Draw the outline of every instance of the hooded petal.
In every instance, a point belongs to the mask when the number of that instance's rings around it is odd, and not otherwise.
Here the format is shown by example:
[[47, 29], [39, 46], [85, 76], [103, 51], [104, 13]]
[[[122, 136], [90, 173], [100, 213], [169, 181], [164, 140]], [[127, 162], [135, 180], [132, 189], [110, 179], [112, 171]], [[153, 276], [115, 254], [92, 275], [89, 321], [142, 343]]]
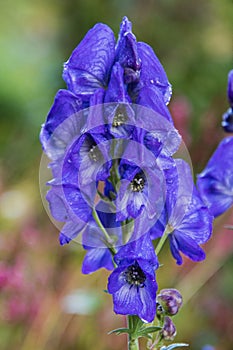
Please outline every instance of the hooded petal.
[[132, 32], [132, 25], [126, 17], [124, 17], [121, 24], [120, 31], [116, 48], [116, 61], [118, 61], [124, 69], [124, 82], [127, 84], [139, 81], [141, 63], [138, 55], [137, 44], [136, 38]]
[[169, 103], [172, 93], [172, 89], [167, 77], [166, 73], [164, 69], [159, 60], [155, 54], [152, 48], [147, 44], [143, 42], [138, 42], [138, 54], [140, 58], [141, 62], [141, 66], [140, 81], [143, 86], [150, 87], [154, 88], [155, 86], [160, 91], [163, 97], [165, 105]]
[[68, 89], [77, 94], [80, 94], [90, 96], [97, 88], [106, 86], [109, 78], [109, 73], [113, 63], [115, 54], [115, 39], [112, 30], [106, 25], [100, 23], [96, 25], [91, 30], [90, 29], [84, 38], [76, 48], [69, 59], [64, 65], [63, 78], [67, 85]]
[[130, 242], [121, 247], [115, 256], [114, 259], [118, 265], [119, 264], [122, 263], [125, 258], [135, 260], [141, 259], [146, 262], [148, 262], [155, 270], [158, 266], [158, 260], [156, 255], [155, 254], [154, 248], [150, 238], [149, 234], [145, 234], [140, 237], [137, 236], [137, 232], [134, 232], [134, 234], [132, 237]]

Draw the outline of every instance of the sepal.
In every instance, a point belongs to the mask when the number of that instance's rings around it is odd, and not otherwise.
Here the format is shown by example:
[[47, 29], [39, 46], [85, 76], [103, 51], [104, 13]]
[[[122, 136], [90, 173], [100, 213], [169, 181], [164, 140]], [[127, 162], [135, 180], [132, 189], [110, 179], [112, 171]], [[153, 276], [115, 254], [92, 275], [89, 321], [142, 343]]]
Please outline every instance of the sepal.
[[153, 333], [157, 332], [161, 330], [161, 327], [157, 326], [144, 327], [143, 325], [143, 327], [139, 329], [138, 334], [137, 332], [138, 337], [147, 337], [151, 338], [150, 335], [152, 333]]
[[110, 335], [110, 334], [114, 334], [115, 333], [117, 335], [123, 334], [127, 334], [131, 335], [133, 331], [133, 330], [126, 328], [117, 328], [119, 329], [115, 329], [107, 333]]

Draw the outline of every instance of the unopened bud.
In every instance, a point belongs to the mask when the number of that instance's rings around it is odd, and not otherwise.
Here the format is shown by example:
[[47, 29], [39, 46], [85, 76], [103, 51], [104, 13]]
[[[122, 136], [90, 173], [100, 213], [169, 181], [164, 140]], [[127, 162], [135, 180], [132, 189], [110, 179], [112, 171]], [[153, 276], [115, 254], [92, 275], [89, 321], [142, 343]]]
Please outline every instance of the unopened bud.
[[173, 322], [170, 317], [166, 316], [165, 316], [164, 320], [164, 324], [162, 329], [161, 332], [162, 336], [164, 340], [172, 341], [176, 335], [176, 328]]
[[157, 297], [157, 301], [163, 308], [166, 314], [171, 316], [177, 314], [177, 313], [182, 305], [182, 297], [179, 291], [175, 289], [163, 289]]

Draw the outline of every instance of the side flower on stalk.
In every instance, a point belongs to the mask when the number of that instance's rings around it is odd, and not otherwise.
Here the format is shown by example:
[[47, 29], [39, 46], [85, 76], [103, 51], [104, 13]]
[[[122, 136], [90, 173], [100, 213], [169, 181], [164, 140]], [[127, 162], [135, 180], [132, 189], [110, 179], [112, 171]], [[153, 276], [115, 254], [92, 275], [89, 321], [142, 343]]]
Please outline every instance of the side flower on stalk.
[[155, 270], [159, 267], [152, 243], [148, 234], [136, 240], [127, 244], [119, 249], [114, 258], [117, 265], [117, 267], [109, 277], [108, 288], [109, 293], [113, 295], [114, 310], [117, 314], [130, 315], [137, 315], [145, 322], [152, 322], [154, 319], [156, 311], [156, 299], [157, 284], [155, 278]]
[[202, 200], [193, 182], [191, 172], [188, 164], [182, 160], [176, 160], [176, 166], [170, 169], [166, 172], [167, 188], [167, 196], [164, 211], [162, 212], [161, 217], [151, 229], [150, 232], [152, 240], [161, 237], [168, 238], [172, 255], [175, 258], [178, 265], [182, 264], [183, 260], [180, 253], [182, 253], [194, 261], [200, 261], [205, 259], [205, 254], [200, 245], [208, 241], [212, 232], [212, 224], [213, 218], [207, 207]]
[[232, 163], [233, 155], [233, 137], [227, 137], [221, 141], [214, 153], [210, 159], [205, 169], [198, 175], [197, 184], [203, 199], [208, 206], [210, 211], [214, 217], [216, 217], [222, 214], [233, 205], [233, 161]]

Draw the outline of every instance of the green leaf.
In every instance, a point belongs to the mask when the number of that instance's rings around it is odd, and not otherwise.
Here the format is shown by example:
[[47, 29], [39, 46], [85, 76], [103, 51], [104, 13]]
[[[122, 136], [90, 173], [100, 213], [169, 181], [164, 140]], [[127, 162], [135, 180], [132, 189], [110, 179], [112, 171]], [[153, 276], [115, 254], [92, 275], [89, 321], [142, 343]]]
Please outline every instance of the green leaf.
[[160, 327], [152, 326], [150, 327], [145, 327], [140, 329], [137, 334], [140, 336], [147, 336], [147, 335], [152, 333], [157, 332], [163, 328]]
[[141, 334], [141, 332], [138, 336], [138, 338], [143, 338], [152, 339], [152, 336], [149, 334]]
[[114, 330], [113, 330], [107, 333], [109, 334], [109, 335], [114, 333], [118, 335], [126, 333], [129, 334], [133, 333], [132, 332], [130, 329], [126, 328], [119, 328]]
[[161, 350], [170, 350], [180, 347], [186, 347], [190, 345], [183, 343], [175, 343], [173, 344], [172, 344], [168, 346], [164, 346], [159, 349]]

